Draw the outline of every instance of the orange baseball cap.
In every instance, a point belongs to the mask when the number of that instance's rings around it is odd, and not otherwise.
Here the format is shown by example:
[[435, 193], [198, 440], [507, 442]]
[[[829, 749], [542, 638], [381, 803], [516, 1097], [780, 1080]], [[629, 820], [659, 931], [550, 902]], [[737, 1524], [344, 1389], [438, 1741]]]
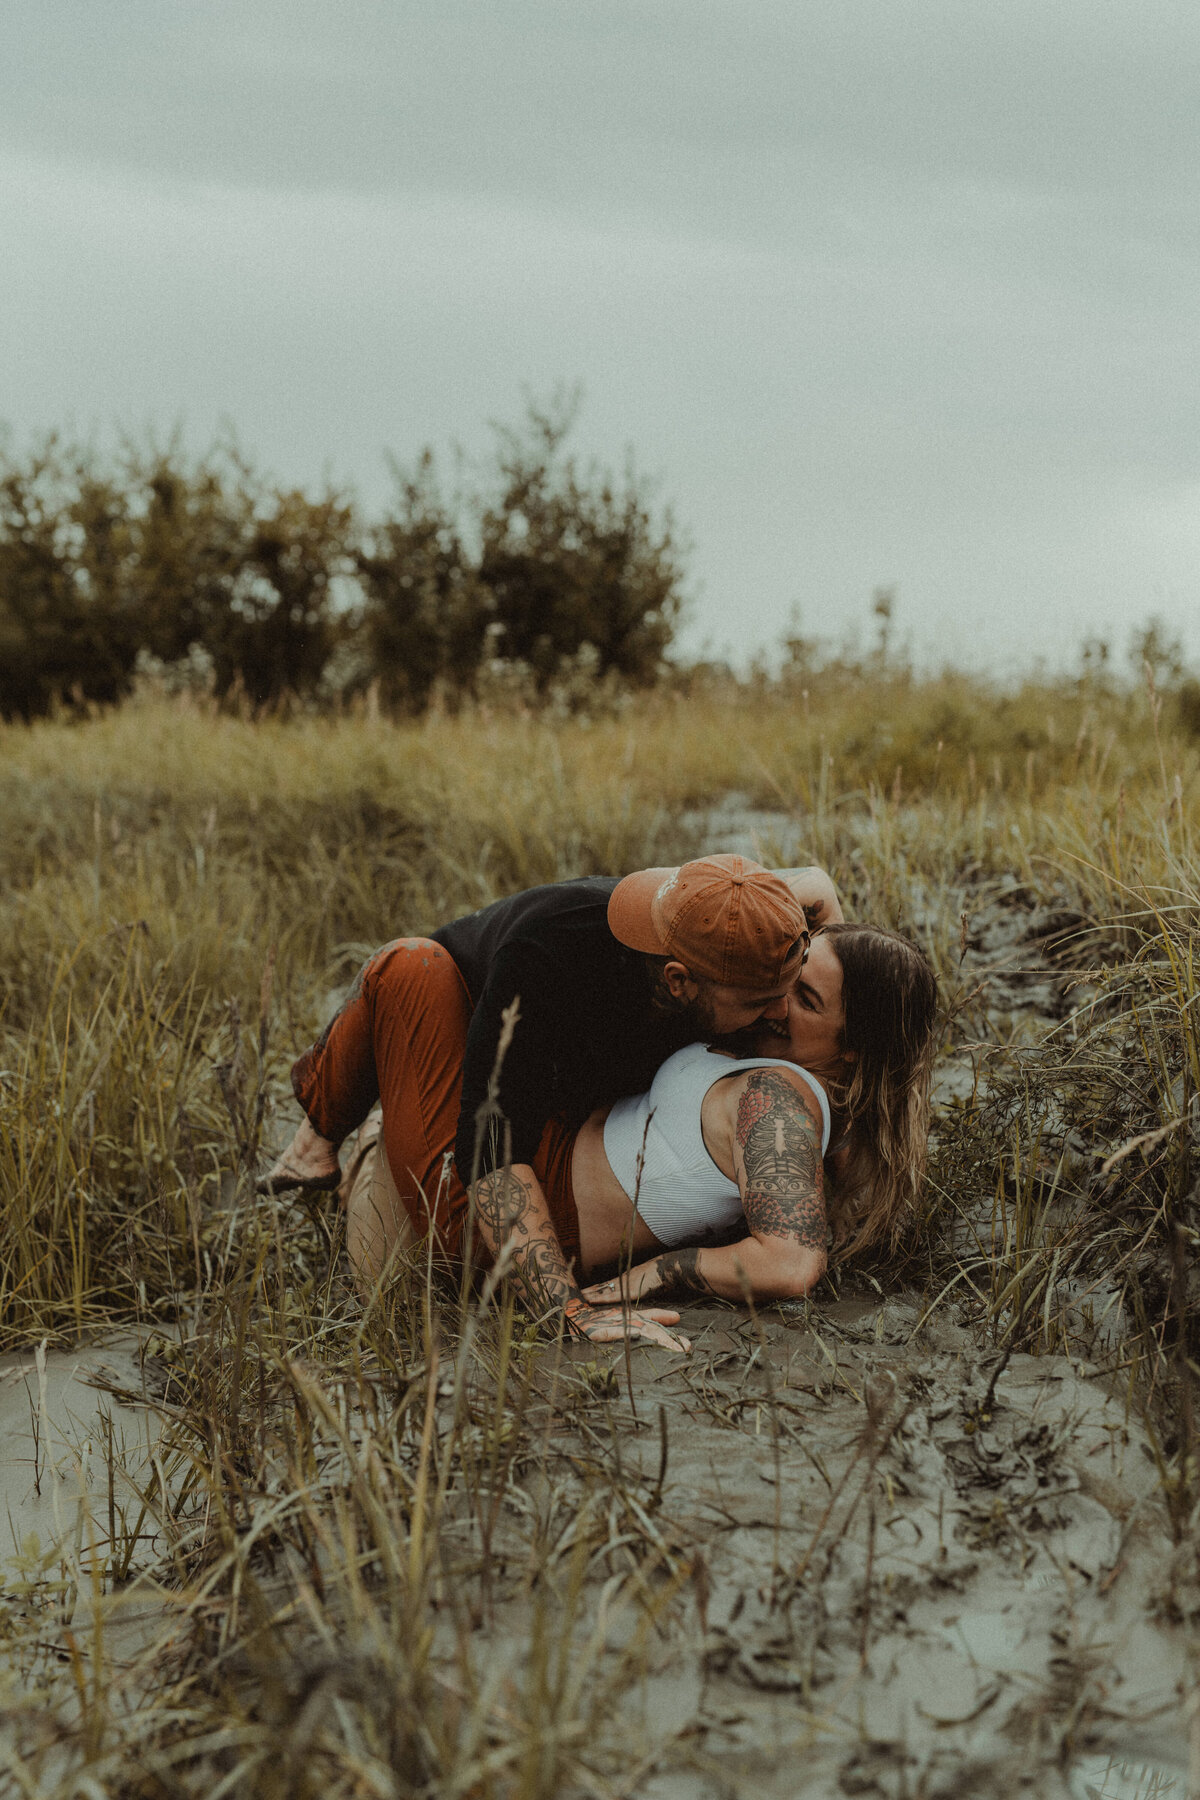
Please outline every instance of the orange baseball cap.
[[606, 917], [614, 936], [628, 947], [650, 954], [677, 958], [692, 973], [731, 987], [763, 991], [786, 986], [799, 972], [807, 952], [809, 935], [803, 909], [789, 886], [780, 877], [742, 856], [723, 854], [700, 858], [678, 867], [641, 870], [622, 878], [610, 897]]

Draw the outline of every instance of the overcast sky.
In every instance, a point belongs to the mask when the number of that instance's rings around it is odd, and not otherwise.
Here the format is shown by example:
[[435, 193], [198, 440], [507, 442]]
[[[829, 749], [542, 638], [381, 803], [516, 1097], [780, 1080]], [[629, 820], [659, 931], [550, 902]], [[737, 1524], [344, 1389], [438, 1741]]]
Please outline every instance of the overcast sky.
[[1160, 612], [1200, 658], [1200, 8], [1189, 0], [441, 0], [7, 0], [0, 63], [0, 414], [20, 442], [45, 428], [167, 430], [178, 420], [198, 448], [230, 420], [249, 453], [285, 481], [351, 481], [368, 503], [386, 494], [385, 451], [486, 447], [488, 420], [519, 417], [523, 392], [584, 385], [577, 449], [619, 464], [629, 447], [691, 537], [694, 604], [687, 642], [744, 650], [778, 639], [797, 604], [809, 633], [868, 629], [872, 589], [895, 584], [900, 628], [923, 656], [1012, 667], [1037, 655], [1068, 663], [1085, 634], [1109, 634], [1123, 651], [1133, 623]]

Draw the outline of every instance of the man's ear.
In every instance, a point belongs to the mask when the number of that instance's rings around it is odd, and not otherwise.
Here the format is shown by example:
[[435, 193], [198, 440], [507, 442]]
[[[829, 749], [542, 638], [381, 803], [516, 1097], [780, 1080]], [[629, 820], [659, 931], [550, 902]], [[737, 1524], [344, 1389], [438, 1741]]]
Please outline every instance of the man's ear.
[[697, 984], [685, 965], [676, 960], [667, 960], [662, 971], [662, 977], [668, 991], [674, 999], [690, 1002], [695, 999], [698, 992]]

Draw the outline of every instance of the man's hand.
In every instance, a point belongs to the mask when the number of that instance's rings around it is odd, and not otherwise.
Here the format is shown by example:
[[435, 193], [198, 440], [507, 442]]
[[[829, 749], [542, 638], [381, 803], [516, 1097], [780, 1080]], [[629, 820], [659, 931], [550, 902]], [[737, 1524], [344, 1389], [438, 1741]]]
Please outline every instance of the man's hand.
[[593, 1305], [582, 1299], [568, 1303], [565, 1309], [568, 1335], [598, 1343], [615, 1343], [630, 1339], [689, 1354], [692, 1346], [688, 1338], [667, 1331], [665, 1327], [679, 1323], [680, 1314], [675, 1310], [643, 1307], [627, 1311], [619, 1305]]
[[844, 922], [844, 915], [835, 885], [826, 871], [817, 865], [775, 871], [791, 888], [803, 909], [809, 930], [813, 932], [828, 924]]
[[640, 1308], [631, 1312], [618, 1305], [590, 1306], [582, 1295], [556, 1236], [543, 1191], [532, 1167], [515, 1165], [480, 1178], [476, 1186], [476, 1220], [482, 1239], [496, 1258], [507, 1248], [512, 1272], [522, 1290], [526, 1304], [542, 1321], [552, 1323], [557, 1312], [564, 1313], [568, 1335], [599, 1343], [620, 1342], [628, 1338], [687, 1353], [691, 1347], [688, 1340], [672, 1334], [663, 1327], [679, 1323], [678, 1311]]

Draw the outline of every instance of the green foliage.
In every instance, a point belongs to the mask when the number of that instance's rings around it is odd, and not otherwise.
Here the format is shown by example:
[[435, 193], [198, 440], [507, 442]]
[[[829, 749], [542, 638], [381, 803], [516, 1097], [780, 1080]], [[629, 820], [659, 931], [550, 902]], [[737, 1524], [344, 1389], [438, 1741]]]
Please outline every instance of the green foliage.
[[32, 453], [26, 465], [0, 464], [0, 714], [28, 718], [46, 712], [56, 696], [111, 702], [127, 690], [137, 650], [139, 629], [133, 599], [120, 578], [130, 544], [125, 497], [113, 483], [92, 472], [79, 453], [67, 454], [52, 439]]
[[443, 499], [429, 451], [398, 482], [394, 505], [369, 521], [333, 489], [313, 495], [267, 482], [231, 447], [188, 462], [177, 445], [144, 453], [128, 447], [115, 459], [52, 439], [25, 458], [0, 457], [0, 716], [34, 718], [60, 703], [111, 702], [129, 692], [139, 669], [172, 686], [206, 686], [258, 708], [294, 698], [311, 703], [375, 684], [388, 707], [419, 713], [436, 693], [455, 701], [496, 683], [542, 697], [557, 679], [578, 672], [644, 686], [658, 676], [682, 606], [682, 566], [669, 519], [655, 523], [644, 487], [631, 472], [617, 485], [600, 471], [582, 473], [562, 449], [575, 409], [567, 405], [550, 417], [532, 407], [524, 429], [500, 433], [496, 469], [481, 471], [472, 490]]
[[620, 490], [603, 474], [582, 475], [573, 460], [560, 455], [573, 418], [572, 402], [546, 414], [531, 406], [526, 431], [501, 434], [500, 493], [482, 512], [479, 580], [488, 595], [501, 655], [529, 666], [539, 692], [544, 692], [562, 666], [587, 643], [595, 650], [597, 676], [614, 672], [635, 685], [649, 685], [658, 677], [681, 610], [682, 569], [670, 519], [655, 525], [644, 487], [629, 471]]
[[272, 492], [269, 504], [254, 513], [230, 587], [229, 605], [208, 645], [214, 657], [218, 685], [224, 692], [240, 680], [252, 702], [263, 703], [287, 694], [312, 694], [345, 627], [333, 610], [333, 584], [343, 568], [352, 521], [351, 509], [331, 493], [312, 501], [297, 490]]
[[366, 672], [378, 682], [387, 705], [412, 713], [425, 709], [436, 686], [458, 693], [470, 690], [484, 654], [493, 609], [464, 541], [462, 529], [438, 488], [431, 452], [425, 451], [414, 474], [399, 477], [393, 511], [369, 529], [357, 555], [357, 571], [366, 599], [362, 622]]
[[89, 449], [61, 446], [52, 438], [23, 464], [9, 457], [0, 463], [0, 713], [28, 719], [45, 713], [57, 701], [113, 701], [129, 691], [139, 662], [172, 663], [198, 648], [219, 694], [241, 688], [255, 704], [313, 691], [345, 626], [333, 606], [333, 584], [346, 566], [352, 510], [333, 492], [315, 498], [265, 485], [233, 452], [217, 453], [190, 467], [174, 449], [142, 456], [130, 450], [113, 466]]

